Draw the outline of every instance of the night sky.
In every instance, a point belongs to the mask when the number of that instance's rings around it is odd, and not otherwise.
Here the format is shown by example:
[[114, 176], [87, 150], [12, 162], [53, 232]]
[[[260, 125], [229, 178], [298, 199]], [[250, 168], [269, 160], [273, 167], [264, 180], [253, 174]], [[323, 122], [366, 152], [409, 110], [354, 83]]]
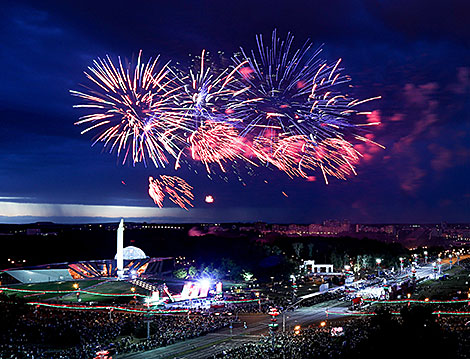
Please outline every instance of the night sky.
[[[35, 221], [80, 222], [112, 221], [119, 217], [150, 222], [219, 222], [254, 221], [312, 223], [327, 219], [349, 219], [356, 222], [470, 222], [470, 28], [468, 21], [470, 1], [393, 0], [347, 1], [195, 1], [3, 1], [0, 17], [1, 114], [0, 151], [0, 222], [18, 223]], [[376, 139], [387, 149], [363, 148], [364, 157], [357, 169], [358, 175], [346, 181], [331, 179], [327, 186], [318, 173], [316, 181], [292, 180], [279, 171], [266, 169], [245, 178], [246, 187], [234, 178], [226, 182], [217, 177], [208, 179], [202, 166], [193, 168], [198, 174], [183, 168], [176, 173], [194, 186], [195, 208], [187, 212], [167, 202], [164, 209], [157, 208], [147, 193], [149, 176], [175, 173], [172, 169], [125, 165], [99, 145], [91, 147], [92, 135], [79, 135], [82, 128], [73, 125], [83, 113], [71, 107], [80, 101], [68, 93], [86, 81], [83, 72], [95, 58], [108, 54], [133, 59], [142, 48], [145, 60], [161, 53], [162, 59], [189, 63], [189, 54], [198, 54], [204, 49], [214, 52], [221, 50], [229, 56], [240, 47], [255, 48], [255, 34], [270, 35], [275, 27], [283, 38], [289, 30], [295, 37], [294, 44], [299, 47], [309, 38], [318, 46], [324, 44], [323, 56], [332, 61], [341, 58], [345, 72], [352, 77], [353, 95], [360, 98], [382, 95], [382, 100], [372, 103], [373, 115], [383, 123], [372, 130]], [[213, 205], [203, 202], [208, 193], [215, 197]]]

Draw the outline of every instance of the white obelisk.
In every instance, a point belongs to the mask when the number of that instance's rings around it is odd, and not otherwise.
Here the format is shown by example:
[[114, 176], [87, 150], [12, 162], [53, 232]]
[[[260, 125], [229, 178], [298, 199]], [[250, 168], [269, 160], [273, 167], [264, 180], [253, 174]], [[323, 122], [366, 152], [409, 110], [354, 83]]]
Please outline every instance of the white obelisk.
[[124, 221], [125, 220], [121, 219], [117, 232], [117, 272], [118, 278], [122, 278], [124, 273], [123, 262], [123, 241], [124, 225]]

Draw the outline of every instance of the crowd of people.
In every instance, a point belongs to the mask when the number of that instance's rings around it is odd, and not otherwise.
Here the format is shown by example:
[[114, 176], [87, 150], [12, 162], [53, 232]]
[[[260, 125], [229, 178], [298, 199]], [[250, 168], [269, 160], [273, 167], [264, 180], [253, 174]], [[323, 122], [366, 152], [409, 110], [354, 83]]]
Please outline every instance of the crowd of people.
[[329, 321], [325, 328], [317, 325], [295, 331], [291, 331], [264, 336], [260, 341], [246, 344], [222, 352], [209, 359], [244, 359], [248, 358], [297, 359], [311, 358], [326, 359], [341, 359], [391, 357], [431, 357], [450, 356], [460, 359], [468, 358], [470, 350], [470, 324], [467, 317], [447, 317], [429, 316], [430, 311], [422, 308], [409, 309], [405, 307], [401, 316], [390, 315], [387, 310], [382, 309], [377, 317], [368, 317]]
[[[45, 358], [52, 359], [67, 358], [86, 359], [93, 358], [97, 351], [104, 348], [111, 348], [114, 353], [132, 352], [156, 348], [205, 334], [228, 325], [230, 321], [228, 317], [211, 315], [161, 315], [144, 318], [142, 314], [99, 311], [84, 311], [51, 309], [27, 305], [16, 299], [3, 296], [0, 300], [0, 310], [2, 317], [0, 324], [0, 359], [38, 359]], [[150, 325], [150, 337], [147, 339], [147, 324], [143, 319], [149, 319]]]

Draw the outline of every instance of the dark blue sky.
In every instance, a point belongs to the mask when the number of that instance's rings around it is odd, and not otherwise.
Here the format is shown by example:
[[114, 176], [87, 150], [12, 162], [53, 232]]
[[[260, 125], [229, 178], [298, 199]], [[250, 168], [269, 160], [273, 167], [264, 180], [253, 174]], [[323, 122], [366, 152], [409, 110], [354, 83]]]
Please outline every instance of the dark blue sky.
[[[15, 1], [3, 3], [0, 18], [0, 65], [3, 70], [0, 85], [1, 130], [0, 135], [0, 222], [19, 222], [50, 219], [61, 222], [108, 220], [122, 216], [150, 221], [264, 221], [309, 223], [331, 218], [345, 218], [360, 222], [470, 222], [470, 29], [466, 17], [470, 12], [468, 1], [311, 1], [126, 1], [82, 1], [78, 2], [50, 1]], [[197, 168], [199, 175], [184, 169], [177, 172], [194, 186], [195, 208], [188, 212], [170, 206], [159, 210], [147, 195], [148, 175], [175, 174], [169, 170], [121, 165], [115, 155], [103, 152], [101, 146], [91, 147], [91, 136], [80, 135], [80, 128], [73, 125], [81, 113], [71, 107], [78, 102], [67, 92], [85, 81], [83, 72], [93, 59], [108, 54], [132, 58], [143, 48], [145, 58], [161, 54], [164, 60], [188, 62], [188, 54], [199, 54], [202, 49], [223, 51], [229, 55], [240, 47], [253, 48], [255, 33], [269, 35], [275, 27], [283, 37], [289, 31], [294, 33], [298, 47], [309, 37], [316, 45], [324, 44], [324, 55], [331, 61], [342, 57], [345, 70], [352, 78], [353, 94], [360, 98], [381, 95], [383, 99], [374, 103], [374, 115], [384, 123], [374, 130], [376, 140], [386, 146], [385, 150], [364, 149], [365, 157], [357, 169], [358, 175], [346, 181], [332, 180], [326, 186], [319, 175], [317, 181], [290, 180], [284, 173], [266, 170], [253, 177], [247, 176], [245, 187], [233, 178], [227, 183], [219, 178], [207, 179], [203, 167]], [[216, 200], [211, 206], [203, 201], [206, 194], [212, 194]]]

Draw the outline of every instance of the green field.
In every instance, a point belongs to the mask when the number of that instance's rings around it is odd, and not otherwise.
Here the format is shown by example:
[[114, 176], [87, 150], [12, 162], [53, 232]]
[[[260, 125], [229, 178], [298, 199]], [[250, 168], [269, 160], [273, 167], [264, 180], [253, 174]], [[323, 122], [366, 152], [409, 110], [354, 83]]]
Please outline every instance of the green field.
[[[149, 291], [125, 281], [108, 281], [100, 279], [91, 279], [89, 280], [68, 281], [26, 284], [18, 284], [6, 286], [9, 288], [32, 291], [46, 291], [46, 293], [39, 293], [4, 291], [4, 294], [20, 297], [30, 301], [44, 301], [77, 302], [77, 296], [73, 286], [75, 283], [79, 285], [80, 290], [88, 290], [99, 294], [93, 294], [81, 292], [80, 297], [82, 302], [94, 301], [95, 302], [114, 302], [112, 301], [128, 302], [133, 299], [133, 296], [123, 297], [105, 295], [108, 294], [132, 294], [131, 288], [135, 287], [135, 294], [149, 295]], [[69, 294], [65, 293], [56, 293], [59, 291], [74, 291]]]
[[[416, 299], [423, 299], [427, 298], [431, 299], [451, 299], [457, 296], [462, 296], [462, 293], [468, 293], [470, 286], [470, 270], [463, 268], [465, 267], [455, 266], [452, 269], [445, 272], [448, 278], [444, 280], [427, 280], [421, 283], [412, 297]], [[461, 294], [457, 294], [460, 290]]]

